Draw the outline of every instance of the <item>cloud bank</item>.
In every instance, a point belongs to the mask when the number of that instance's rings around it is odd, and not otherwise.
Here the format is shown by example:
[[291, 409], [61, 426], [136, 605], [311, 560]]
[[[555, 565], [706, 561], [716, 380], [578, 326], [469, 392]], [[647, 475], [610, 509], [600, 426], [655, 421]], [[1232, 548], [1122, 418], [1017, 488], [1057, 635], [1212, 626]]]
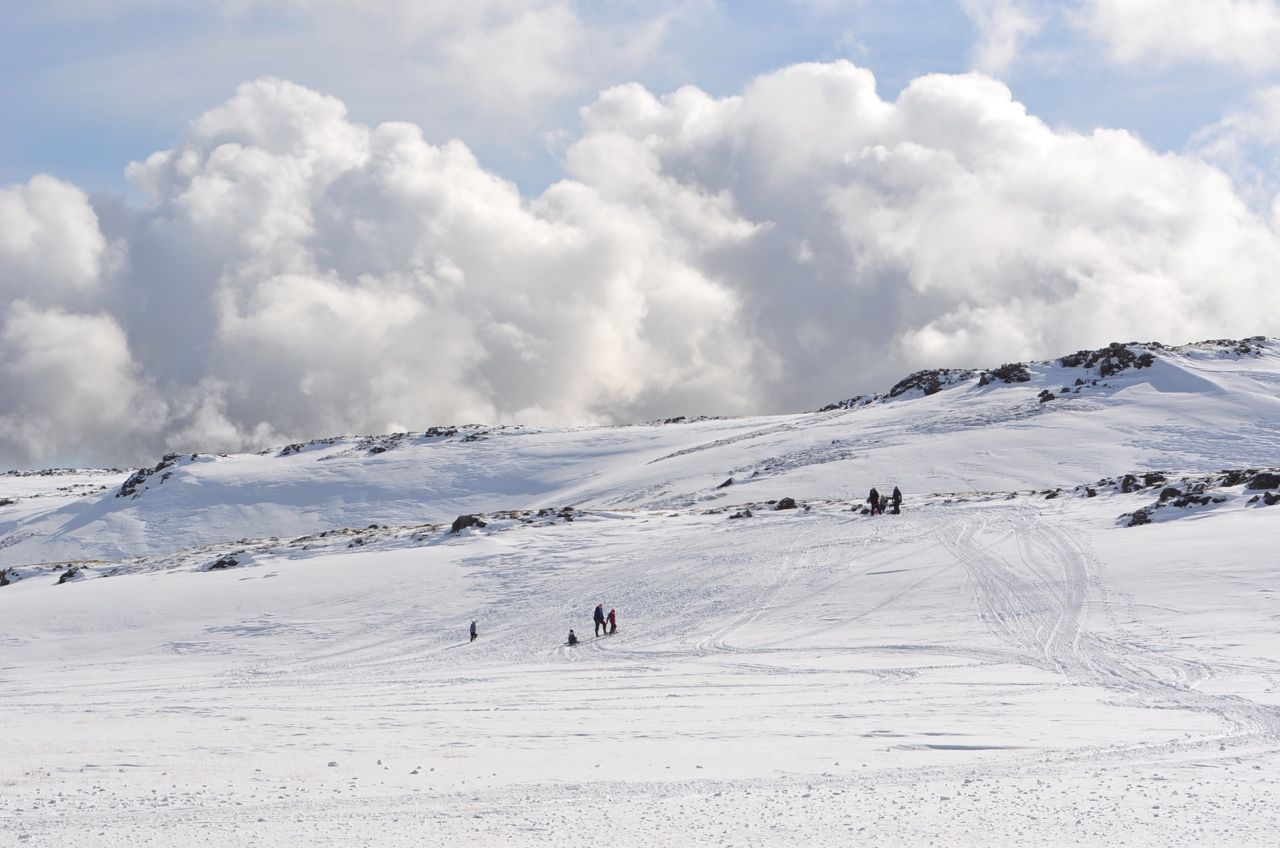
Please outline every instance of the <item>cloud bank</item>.
[[920, 77], [890, 102], [878, 96], [871, 72], [846, 62], [792, 66], [757, 78], [737, 96], [718, 98], [690, 86], [660, 97], [638, 85], [611, 87], [581, 111], [582, 128], [564, 153], [564, 178], [533, 198], [482, 165], [462, 141], [432, 143], [411, 123], [360, 126], [334, 98], [276, 78], [244, 83], [230, 100], [196, 119], [180, 142], [129, 167], [129, 178], [152, 199], [143, 209], [98, 197], [46, 175], [0, 190], [0, 467], [70, 462], [138, 463], [166, 450], [232, 451], [335, 433], [370, 433], [459, 422], [606, 423], [681, 414], [795, 411], [890, 383], [917, 366], [991, 364], [1139, 337], [1171, 340], [1280, 331], [1280, 237], [1243, 201], [1224, 172], [1199, 158], [1155, 153], [1126, 131], [1070, 132], [1051, 128], [1025, 110], [1002, 84], [982, 75]]
[[979, 71], [996, 76], [1003, 74], [1017, 58], [1022, 42], [1038, 33], [1044, 23], [1034, 12], [1019, 0], [960, 0], [961, 5], [967, 15], [974, 24], [979, 36], [973, 51], [973, 68]]
[[1089, 35], [1107, 46], [1114, 60], [1127, 64], [1142, 62], [1169, 65], [1186, 62], [1230, 67], [1243, 72], [1258, 73], [1280, 68], [1280, 3], [1275, 0], [1178, 0], [1172, 3], [1161, 0], [1084, 0], [1080, 12], [1081, 24]]

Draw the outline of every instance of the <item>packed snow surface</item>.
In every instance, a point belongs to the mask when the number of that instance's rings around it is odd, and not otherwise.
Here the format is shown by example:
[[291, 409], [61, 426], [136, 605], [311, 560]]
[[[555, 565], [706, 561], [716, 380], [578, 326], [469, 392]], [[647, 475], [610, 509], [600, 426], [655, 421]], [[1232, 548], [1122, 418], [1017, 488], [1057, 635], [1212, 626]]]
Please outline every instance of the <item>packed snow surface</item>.
[[[0, 846], [565, 844], [660, 845], [1271, 845], [1280, 826], [1280, 559], [1280, 488], [1268, 485], [1280, 462], [1280, 344], [1255, 339], [1245, 350], [1227, 344], [1156, 350], [1152, 362], [1102, 376], [1098, 364], [1029, 363], [1025, 383], [949, 375], [937, 392], [907, 391], [810, 414], [596, 429], [448, 428], [389, 437], [332, 439], [241, 456], [173, 455], [143, 473], [78, 471], [0, 477], [0, 783]], [[901, 515], [866, 513], [867, 489], [905, 492]], [[618, 633], [595, 637], [591, 610], [618, 610]], [[483, 523], [452, 533], [449, 522], [466, 512]]]

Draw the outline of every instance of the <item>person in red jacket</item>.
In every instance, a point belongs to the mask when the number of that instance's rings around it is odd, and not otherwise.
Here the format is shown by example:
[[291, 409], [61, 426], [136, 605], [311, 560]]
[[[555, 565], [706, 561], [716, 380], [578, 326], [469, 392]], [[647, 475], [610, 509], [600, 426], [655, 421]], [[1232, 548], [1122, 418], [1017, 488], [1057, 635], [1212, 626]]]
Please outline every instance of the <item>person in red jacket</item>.
[[617, 629], [616, 616], [616, 609], [611, 609], [606, 618], [606, 632], [610, 634], [615, 633]]

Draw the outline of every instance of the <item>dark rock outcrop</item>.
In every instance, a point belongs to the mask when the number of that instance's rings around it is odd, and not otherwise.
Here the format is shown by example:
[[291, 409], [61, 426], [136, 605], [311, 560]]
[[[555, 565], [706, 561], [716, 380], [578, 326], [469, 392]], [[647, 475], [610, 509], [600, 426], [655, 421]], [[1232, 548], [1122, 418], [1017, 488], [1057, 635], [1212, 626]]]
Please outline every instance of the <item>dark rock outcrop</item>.
[[820, 408], [817, 412], [826, 412], [844, 409], [853, 409], [868, 405], [874, 401], [877, 396], [873, 395], [858, 395], [851, 398], [828, 404]]
[[1083, 350], [1059, 358], [1058, 362], [1061, 367], [1072, 368], [1097, 369], [1099, 376], [1104, 378], [1112, 376], [1130, 368], [1140, 369], [1154, 365], [1155, 360], [1153, 354], [1145, 350], [1137, 354], [1130, 348], [1140, 346], [1135, 341], [1127, 344], [1116, 342], [1105, 348], [1094, 350]]
[[460, 515], [452, 523], [450, 532], [454, 534], [460, 533], [464, 529], [472, 527], [482, 528], [488, 525], [478, 515]]
[[1024, 363], [1007, 363], [996, 368], [983, 372], [979, 380], [979, 386], [985, 386], [997, 381], [1009, 384], [1015, 383], [1028, 382], [1031, 378], [1030, 372]]
[[[116, 497], [125, 497], [136, 496], [147, 481], [154, 474], [165, 471], [178, 463], [181, 457], [179, 453], [166, 454], [155, 467], [148, 469], [140, 469], [134, 472], [121, 486]], [[161, 476], [161, 483], [172, 475], [166, 474]]]
[[1143, 508], [1136, 511], [1129, 516], [1125, 526], [1132, 527], [1145, 525], [1151, 523], [1151, 516], [1150, 512], [1147, 508]]
[[796, 509], [797, 507], [796, 501], [790, 497], [784, 497], [778, 501], [774, 507], [775, 510], [783, 510]]
[[238, 566], [239, 562], [234, 555], [226, 555], [211, 563], [207, 568], [208, 571], [230, 569]]
[[1280, 473], [1270, 472], [1261, 472], [1252, 477], [1248, 482], [1245, 488], [1253, 490], [1268, 490], [1280, 488]]
[[946, 385], [952, 385], [972, 377], [976, 373], [970, 370], [952, 369], [935, 369], [915, 372], [902, 380], [889, 390], [888, 397], [894, 398], [914, 389], [920, 390], [923, 395], [927, 396], [937, 393]]

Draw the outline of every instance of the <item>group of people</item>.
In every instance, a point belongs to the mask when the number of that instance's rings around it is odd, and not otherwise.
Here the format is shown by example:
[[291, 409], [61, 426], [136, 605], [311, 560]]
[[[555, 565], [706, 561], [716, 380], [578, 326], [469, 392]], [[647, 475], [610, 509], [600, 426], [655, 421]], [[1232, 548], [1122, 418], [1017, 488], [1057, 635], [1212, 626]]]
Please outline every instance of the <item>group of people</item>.
[[[900, 490], [896, 485], [890, 496], [881, 495], [875, 487], [871, 488], [867, 500], [872, 515], [882, 515], [888, 508], [891, 514], [899, 515], [903, 497]], [[617, 633], [616, 609], [612, 609], [606, 614], [601, 603], [596, 605], [593, 614], [596, 637]], [[570, 628], [567, 640], [568, 646], [576, 645], [580, 641], [574, 630]], [[472, 620], [469, 631], [470, 641], [474, 642], [477, 637], [476, 622]]]
[[[593, 619], [595, 626], [595, 637], [617, 633], [616, 609], [610, 609], [606, 616], [602, 604], [598, 604], [593, 613]], [[570, 629], [567, 641], [567, 645], [576, 645], [579, 641], [574, 630]]]
[[[890, 515], [900, 515], [902, 511], [902, 490], [893, 486], [893, 493], [888, 495], [879, 493], [874, 486], [866, 498], [872, 510], [872, 515], [884, 515], [884, 510], [890, 511]], [[595, 635], [618, 633], [618, 610], [611, 610], [605, 615], [603, 603], [596, 603], [591, 619], [595, 624]], [[578, 644], [579, 640], [571, 627], [568, 636], [568, 644]], [[471, 622], [471, 641], [476, 642], [476, 622]]]
[[[900, 514], [902, 499], [902, 493], [896, 485], [890, 496], [881, 495], [875, 487], [871, 488], [867, 500], [872, 515], [883, 515], [887, 508], [894, 515]], [[593, 620], [595, 627], [595, 637], [617, 633], [616, 609], [610, 609], [606, 615], [602, 604], [597, 604], [593, 613]], [[580, 641], [572, 627], [568, 633], [567, 644], [571, 646], [578, 644]], [[478, 636], [476, 622], [472, 620], [469, 631], [470, 641], [474, 642]]]
[[875, 487], [871, 488], [867, 501], [870, 506], [870, 514], [875, 515], [882, 515], [887, 507], [890, 508], [890, 514], [900, 514], [902, 495], [899, 488], [895, 486], [891, 496], [885, 496], [880, 494]]
[[[617, 618], [616, 609], [610, 609], [606, 616], [602, 604], [598, 604], [593, 613], [593, 618], [595, 625], [595, 637], [617, 633]], [[474, 642], [478, 635], [476, 620], [472, 620], [469, 627], [469, 641]], [[570, 629], [567, 642], [568, 645], [576, 645], [579, 641], [574, 630]]]

